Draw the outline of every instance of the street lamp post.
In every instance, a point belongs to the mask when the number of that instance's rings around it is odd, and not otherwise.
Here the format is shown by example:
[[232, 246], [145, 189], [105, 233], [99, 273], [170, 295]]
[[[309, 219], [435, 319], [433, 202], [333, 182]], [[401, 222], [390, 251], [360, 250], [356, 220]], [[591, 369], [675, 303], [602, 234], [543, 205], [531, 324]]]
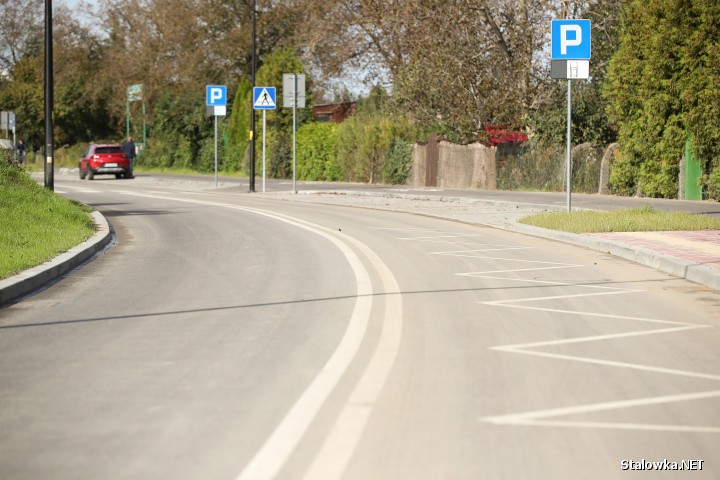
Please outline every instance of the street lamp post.
[[52, 0], [45, 0], [45, 60], [44, 85], [45, 95], [44, 102], [45, 124], [45, 152], [44, 173], [44, 186], [50, 190], [54, 190], [54, 153], [53, 130], [53, 58], [52, 11]]
[[[250, 113], [251, 113], [250, 136], [250, 153], [249, 192], [255, 192], [255, 111], [251, 104]], [[253, 0], [252, 9], [252, 64], [251, 68], [252, 80], [252, 92], [256, 84], [256, 31], [256, 0]]]

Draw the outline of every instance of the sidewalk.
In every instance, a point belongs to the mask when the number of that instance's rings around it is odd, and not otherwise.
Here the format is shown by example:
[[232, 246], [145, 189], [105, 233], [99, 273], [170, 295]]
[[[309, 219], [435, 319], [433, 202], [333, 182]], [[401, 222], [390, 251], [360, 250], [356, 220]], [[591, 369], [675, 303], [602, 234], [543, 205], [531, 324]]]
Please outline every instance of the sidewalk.
[[332, 191], [301, 191], [295, 195], [291, 193], [274, 193], [265, 195], [294, 197], [299, 201], [318, 203], [351, 205], [378, 209], [398, 211], [449, 219], [471, 224], [484, 225], [555, 240], [609, 253], [706, 286], [720, 292], [720, 230], [698, 231], [642, 232], [575, 234], [535, 227], [518, 223], [518, 219], [534, 213], [550, 210], [565, 210], [556, 206], [501, 201], [462, 197], [443, 197], [383, 192], [364, 192], [336, 190]]

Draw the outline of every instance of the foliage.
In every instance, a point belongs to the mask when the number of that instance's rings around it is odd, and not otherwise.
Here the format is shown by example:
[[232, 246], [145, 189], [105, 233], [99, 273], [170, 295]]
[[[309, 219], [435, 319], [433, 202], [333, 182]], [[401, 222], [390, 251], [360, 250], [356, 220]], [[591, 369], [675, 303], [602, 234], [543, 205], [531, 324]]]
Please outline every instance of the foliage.
[[[292, 140], [293, 110], [289, 108], [282, 108], [282, 94], [283, 74], [290, 73], [305, 74], [305, 69], [292, 48], [280, 48], [268, 54], [256, 76], [256, 85], [261, 86], [276, 86], [278, 109], [266, 111], [266, 147], [269, 160], [268, 175], [277, 178], [286, 178], [292, 174]], [[229, 121], [229, 149], [235, 156], [245, 151], [250, 139], [250, 122], [251, 114], [258, 115], [253, 109], [252, 100], [252, 86], [245, 78], [238, 87], [237, 95]], [[296, 123], [297, 127], [309, 121], [311, 117], [312, 93], [312, 81], [306, 75], [306, 108], [296, 108]], [[262, 123], [255, 119], [255, 150], [256, 168], [261, 155], [262, 141], [261, 143]]]
[[252, 103], [252, 87], [251, 80], [246, 77], [242, 77], [237, 88], [231, 112], [232, 112], [228, 119], [229, 147], [229, 159], [228, 163], [232, 165], [232, 170], [239, 170], [246, 169], [243, 163], [243, 156], [250, 142], [250, 118]]
[[[565, 191], [567, 171], [566, 149], [555, 144], [535, 139], [519, 147], [507, 146], [502, 145], [498, 146], [500, 159], [497, 175], [497, 185], [499, 189], [514, 190]], [[592, 148], [589, 143], [573, 149], [572, 174], [572, 191], [579, 193], [597, 193], [599, 185], [602, 149]]]
[[397, 185], [405, 183], [412, 167], [412, 155], [413, 143], [399, 137], [394, 137], [390, 142], [387, 152], [386, 152], [382, 170], [383, 183]]
[[714, 168], [710, 174], [704, 175], [701, 179], [706, 190], [708, 198], [713, 200], [720, 201], [720, 167], [716, 164]]
[[597, 193], [599, 188], [599, 184], [601, 161], [603, 153], [603, 149], [599, 148], [592, 148], [590, 144], [584, 144], [573, 149], [572, 166], [572, 191], [579, 193]]
[[390, 2], [347, 0], [307, 0], [307, 25], [298, 35], [298, 41], [307, 46], [306, 56], [311, 67], [323, 73], [325, 77], [342, 76], [349, 71], [363, 76], [369, 86], [391, 87], [402, 111], [424, 126], [435, 130], [450, 140], [460, 142], [472, 141], [483, 135], [485, 125], [499, 124], [517, 127], [523, 124], [526, 109], [544, 95], [542, 55], [535, 55], [544, 50], [547, 26], [559, 2], [544, 0], [532, 2], [478, 2], [463, 0], [401, 0]]
[[[606, 146], [615, 141], [616, 133], [607, 116], [607, 101], [602, 95], [602, 89], [607, 77], [607, 66], [616, 49], [620, 18], [620, 0], [604, 0], [593, 2], [577, 17], [592, 20], [592, 44], [591, 79], [572, 82], [572, 138], [574, 144], [590, 143], [596, 146]], [[567, 119], [567, 82], [559, 80], [550, 80], [546, 85], [547, 96], [528, 110], [528, 128], [539, 140], [561, 146], [566, 141]]]
[[334, 123], [317, 123], [313, 122], [302, 126], [297, 132], [297, 178], [302, 180], [325, 181], [344, 181], [344, 174], [338, 163], [337, 154], [337, 137], [338, 125]]
[[642, 195], [673, 198], [677, 195], [679, 166], [686, 138], [692, 133], [697, 140], [698, 150], [707, 170], [716, 165], [720, 156], [720, 135], [717, 128], [720, 118], [718, 81], [720, 77], [718, 46], [720, 39], [720, 3], [708, 0], [670, 0], [662, 2], [646, 2], [635, 0], [623, 4], [621, 11], [622, 20], [620, 46], [610, 65], [605, 94], [610, 104], [609, 115], [619, 128], [619, 142], [625, 161], [613, 168], [621, 168], [625, 178], [620, 181], [618, 172], [611, 173], [616, 185], [636, 185]]
[[368, 98], [358, 104], [356, 113], [341, 124], [338, 130], [338, 161], [345, 174], [345, 178], [351, 181], [378, 183], [382, 181], [399, 181], [398, 173], [404, 168], [396, 163], [403, 163], [399, 157], [403, 154], [397, 150], [392, 152], [394, 165], [384, 166], [391, 148], [402, 148], [392, 145], [399, 140], [414, 142], [420, 138], [420, 132], [414, 124], [403, 115], [392, 109], [386, 92], [381, 89], [374, 89]]
[[[272, 178], [292, 178], [292, 133], [289, 131], [280, 131], [271, 135], [272, 140], [270, 144], [272, 148], [269, 148], [267, 170], [267, 175]], [[261, 158], [257, 154], [256, 159]]]
[[528, 143], [524, 148], [511, 153], [504, 158], [504, 162], [500, 162], [497, 174], [497, 189], [509, 190], [563, 191], [565, 167], [564, 149], [556, 145], [535, 140]]

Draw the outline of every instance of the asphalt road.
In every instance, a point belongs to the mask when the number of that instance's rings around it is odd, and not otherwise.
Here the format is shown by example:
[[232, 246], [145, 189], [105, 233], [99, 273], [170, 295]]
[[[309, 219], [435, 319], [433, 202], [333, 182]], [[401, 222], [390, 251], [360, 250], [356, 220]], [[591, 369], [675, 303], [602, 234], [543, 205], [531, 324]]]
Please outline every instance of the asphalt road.
[[[439, 198], [444, 197], [462, 198], [470, 200], [479, 199], [490, 202], [546, 205], [550, 209], [567, 210], [567, 194], [563, 192], [546, 192], [464, 189], [458, 189], [435, 187], [417, 187], [325, 182], [296, 181], [294, 185], [292, 180], [265, 179], [265, 191], [269, 193], [297, 190], [302, 191], [330, 191], [337, 190], [400, 194], [409, 196], [416, 195]], [[720, 218], [720, 203], [713, 201], [693, 201], [590, 194], [583, 194], [571, 192], [571, 208], [584, 209], [612, 210], [650, 206], [656, 209], [701, 214]], [[202, 175], [144, 174], [138, 175], [139, 182], [146, 182], [152, 185], [165, 185], [172, 188], [185, 185], [189, 188], [215, 188], [215, 176]], [[218, 191], [249, 192], [249, 178], [221, 177], [217, 179]], [[255, 178], [255, 192], [263, 193], [262, 176]]]
[[210, 191], [185, 185], [99, 178], [92, 182], [57, 176], [55, 190], [96, 207], [111, 221], [118, 241], [102, 255], [43, 292], [0, 311], [0, 476], [4, 479], [230, 479], [546, 479], [646, 478], [656, 472], [622, 470], [643, 465], [702, 460], [702, 470], [682, 473], [697, 478], [720, 478], [716, 449], [720, 438], [720, 293], [605, 254], [520, 234], [415, 215], [288, 201], [226, 188]]

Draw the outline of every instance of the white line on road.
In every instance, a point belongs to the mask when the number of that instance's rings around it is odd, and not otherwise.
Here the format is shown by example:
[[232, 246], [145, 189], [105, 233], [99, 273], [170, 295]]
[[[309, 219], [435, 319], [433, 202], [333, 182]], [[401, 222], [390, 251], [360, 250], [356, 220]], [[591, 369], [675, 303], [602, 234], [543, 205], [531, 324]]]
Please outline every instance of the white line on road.
[[688, 425], [650, 424], [603, 422], [545, 420], [564, 416], [641, 407], [664, 404], [708, 399], [720, 397], [720, 389], [710, 391], [635, 399], [591, 404], [526, 412], [482, 418], [482, 420], [493, 424], [510, 425], [543, 426], [586, 428], [621, 429], [703, 433], [720, 433], [720, 427], [714, 426], [709, 427]]
[[235, 480], [258, 480], [275, 478], [289, 458], [354, 358], [366, 333], [374, 294], [369, 274], [362, 263], [348, 243], [353, 243], [368, 259], [382, 279], [386, 296], [386, 307], [380, 339], [367, 367], [321, 450], [314, 460], [311, 471], [323, 471], [323, 479], [340, 479], [351, 457], [364, 430], [371, 411], [386, 381], [397, 354], [402, 334], [402, 301], [397, 283], [390, 270], [369, 247], [348, 235], [299, 219], [259, 209], [215, 202], [130, 192], [122, 192], [130, 195], [222, 207], [250, 212], [278, 220], [308, 230], [329, 240], [344, 254], [355, 274], [358, 288], [355, 308], [343, 338], [321, 371], [291, 408], [260, 449], [240, 473]]
[[[720, 375], [640, 364], [549, 352], [537, 349], [600, 341], [608, 341], [660, 334], [674, 334], [710, 327], [683, 322], [616, 314], [543, 307], [542, 302], [643, 292], [642, 290], [587, 284], [580, 284], [525, 278], [513, 278], [489, 274], [515, 273], [525, 271], [572, 268], [584, 266], [549, 262], [536, 262], [553, 266], [530, 269], [513, 268], [490, 271], [460, 273], [456, 275], [485, 279], [529, 283], [559, 287], [587, 289], [585, 293], [579, 293], [479, 302], [484, 305], [499, 307], [523, 309], [593, 318], [600, 318], [668, 325], [672, 327], [650, 330], [637, 330], [621, 333], [597, 335], [492, 347], [492, 350], [567, 361], [598, 365], [604, 367], [618, 368], [720, 382]], [[699, 433], [720, 433], [720, 426], [679, 425], [588, 421], [566, 421], [557, 419], [557, 417], [670, 403], [720, 398], [720, 389], [706, 392], [692, 393], [599, 403], [486, 417], [482, 421], [500, 425], [541, 426], [635, 430]], [[478, 249], [468, 249], [429, 253], [435, 255], [444, 255], [495, 261], [516, 262], [529, 260], [495, 258], [478, 255]], [[446, 242], [457, 245], [461, 242]]]

